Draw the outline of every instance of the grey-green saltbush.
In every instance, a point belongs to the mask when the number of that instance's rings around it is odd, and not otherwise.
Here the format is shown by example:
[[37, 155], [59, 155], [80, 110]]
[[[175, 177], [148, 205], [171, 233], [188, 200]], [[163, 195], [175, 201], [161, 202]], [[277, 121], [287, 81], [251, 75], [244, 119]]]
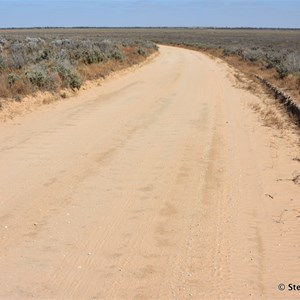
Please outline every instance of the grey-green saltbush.
[[8, 75], [8, 78], [7, 76], [9, 86], [12, 87], [19, 78], [16, 74], [12, 73]]
[[79, 75], [75, 70], [73, 66], [67, 61], [61, 61], [63, 62], [58, 62], [56, 66], [56, 70], [58, 73], [60, 77], [67, 87], [71, 87], [73, 89], [77, 89], [79, 90], [82, 84], [82, 80]]
[[41, 69], [42, 68], [33, 68], [33, 69], [26, 71], [25, 74], [26, 79], [29, 80], [32, 85], [37, 87], [40, 88], [44, 88], [47, 84], [48, 75], [46, 71]]
[[146, 52], [144, 48], [140, 47], [137, 51], [138, 54], [142, 56], [146, 56], [147, 53]]
[[97, 38], [87, 39], [53, 39], [50, 37], [44, 37], [44, 39], [37, 37], [28, 37], [6, 38], [0, 36], [0, 71], [5, 75], [8, 87], [10, 87], [12, 93], [19, 93], [12, 88], [20, 79], [20, 86], [28, 84], [24, 93], [39, 89], [44, 90], [55, 91], [62, 87], [69, 87], [73, 89], [80, 89], [82, 84], [82, 80], [76, 69], [77, 63], [83, 63], [88, 64], [100, 63], [111, 59], [123, 62], [126, 58], [121, 47], [141, 47], [137, 52], [141, 55], [146, 55], [148, 48], [157, 47], [151, 42], [135, 41], [131, 39], [119, 40], [114, 40]]
[[120, 49], [117, 49], [113, 51], [111, 55], [111, 59], [112, 58], [118, 61], [122, 61], [120, 62], [124, 61], [124, 57], [123, 54], [118, 50]]

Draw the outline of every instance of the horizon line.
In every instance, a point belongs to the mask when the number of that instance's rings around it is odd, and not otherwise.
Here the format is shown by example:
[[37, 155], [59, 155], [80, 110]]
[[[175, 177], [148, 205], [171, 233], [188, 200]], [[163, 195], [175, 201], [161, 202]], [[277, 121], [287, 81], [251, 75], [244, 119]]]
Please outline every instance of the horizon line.
[[262, 30], [266, 29], [271, 30], [300, 30], [300, 27], [265, 27], [255, 26], [251, 27], [247, 26], [236, 26], [234, 27], [226, 26], [174, 26], [32, 26], [28, 27], [0, 27], [0, 30], [13, 30], [48, 29], [232, 29], [230, 30], [239, 29], [247, 29], [252, 30], [250, 29]]

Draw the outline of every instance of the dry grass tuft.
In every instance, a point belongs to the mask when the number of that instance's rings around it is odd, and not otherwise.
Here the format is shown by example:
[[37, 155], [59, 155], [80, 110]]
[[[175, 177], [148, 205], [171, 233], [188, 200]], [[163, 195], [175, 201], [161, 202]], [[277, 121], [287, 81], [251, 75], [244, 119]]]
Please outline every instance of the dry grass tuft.
[[276, 108], [269, 104], [265, 103], [262, 102], [261, 104], [257, 103], [252, 103], [248, 105], [254, 110], [252, 111], [254, 111], [259, 114], [260, 117], [263, 122], [264, 126], [265, 126], [277, 129], [282, 130], [287, 126], [285, 119], [280, 114], [277, 110]]
[[284, 129], [285, 125], [284, 121], [282, 119], [274, 109], [270, 108], [261, 111], [261, 115], [264, 122], [265, 126], [272, 127], [280, 130]]

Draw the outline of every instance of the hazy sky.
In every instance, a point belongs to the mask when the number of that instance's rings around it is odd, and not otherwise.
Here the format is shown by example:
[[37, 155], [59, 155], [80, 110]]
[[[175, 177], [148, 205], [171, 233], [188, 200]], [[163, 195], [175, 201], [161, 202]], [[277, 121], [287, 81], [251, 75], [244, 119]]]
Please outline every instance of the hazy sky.
[[72, 0], [4, 0], [0, 0], [0, 27], [23, 27], [46, 26], [107, 26], [111, 27], [134, 26], [184, 26], [249, 27], [287, 27], [300, 28], [300, 0], [178, 0]]

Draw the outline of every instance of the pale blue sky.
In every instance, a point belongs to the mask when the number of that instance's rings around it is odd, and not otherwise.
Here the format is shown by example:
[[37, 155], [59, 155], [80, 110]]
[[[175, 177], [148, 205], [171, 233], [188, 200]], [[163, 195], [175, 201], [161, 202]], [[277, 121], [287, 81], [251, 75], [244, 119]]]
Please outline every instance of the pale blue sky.
[[191, 26], [242, 27], [287, 27], [300, 28], [300, 0], [178, 0], [72, 0], [4, 0], [0, 0], [0, 27], [25, 27], [48, 26], [91, 26], [102, 27], [145, 26]]

